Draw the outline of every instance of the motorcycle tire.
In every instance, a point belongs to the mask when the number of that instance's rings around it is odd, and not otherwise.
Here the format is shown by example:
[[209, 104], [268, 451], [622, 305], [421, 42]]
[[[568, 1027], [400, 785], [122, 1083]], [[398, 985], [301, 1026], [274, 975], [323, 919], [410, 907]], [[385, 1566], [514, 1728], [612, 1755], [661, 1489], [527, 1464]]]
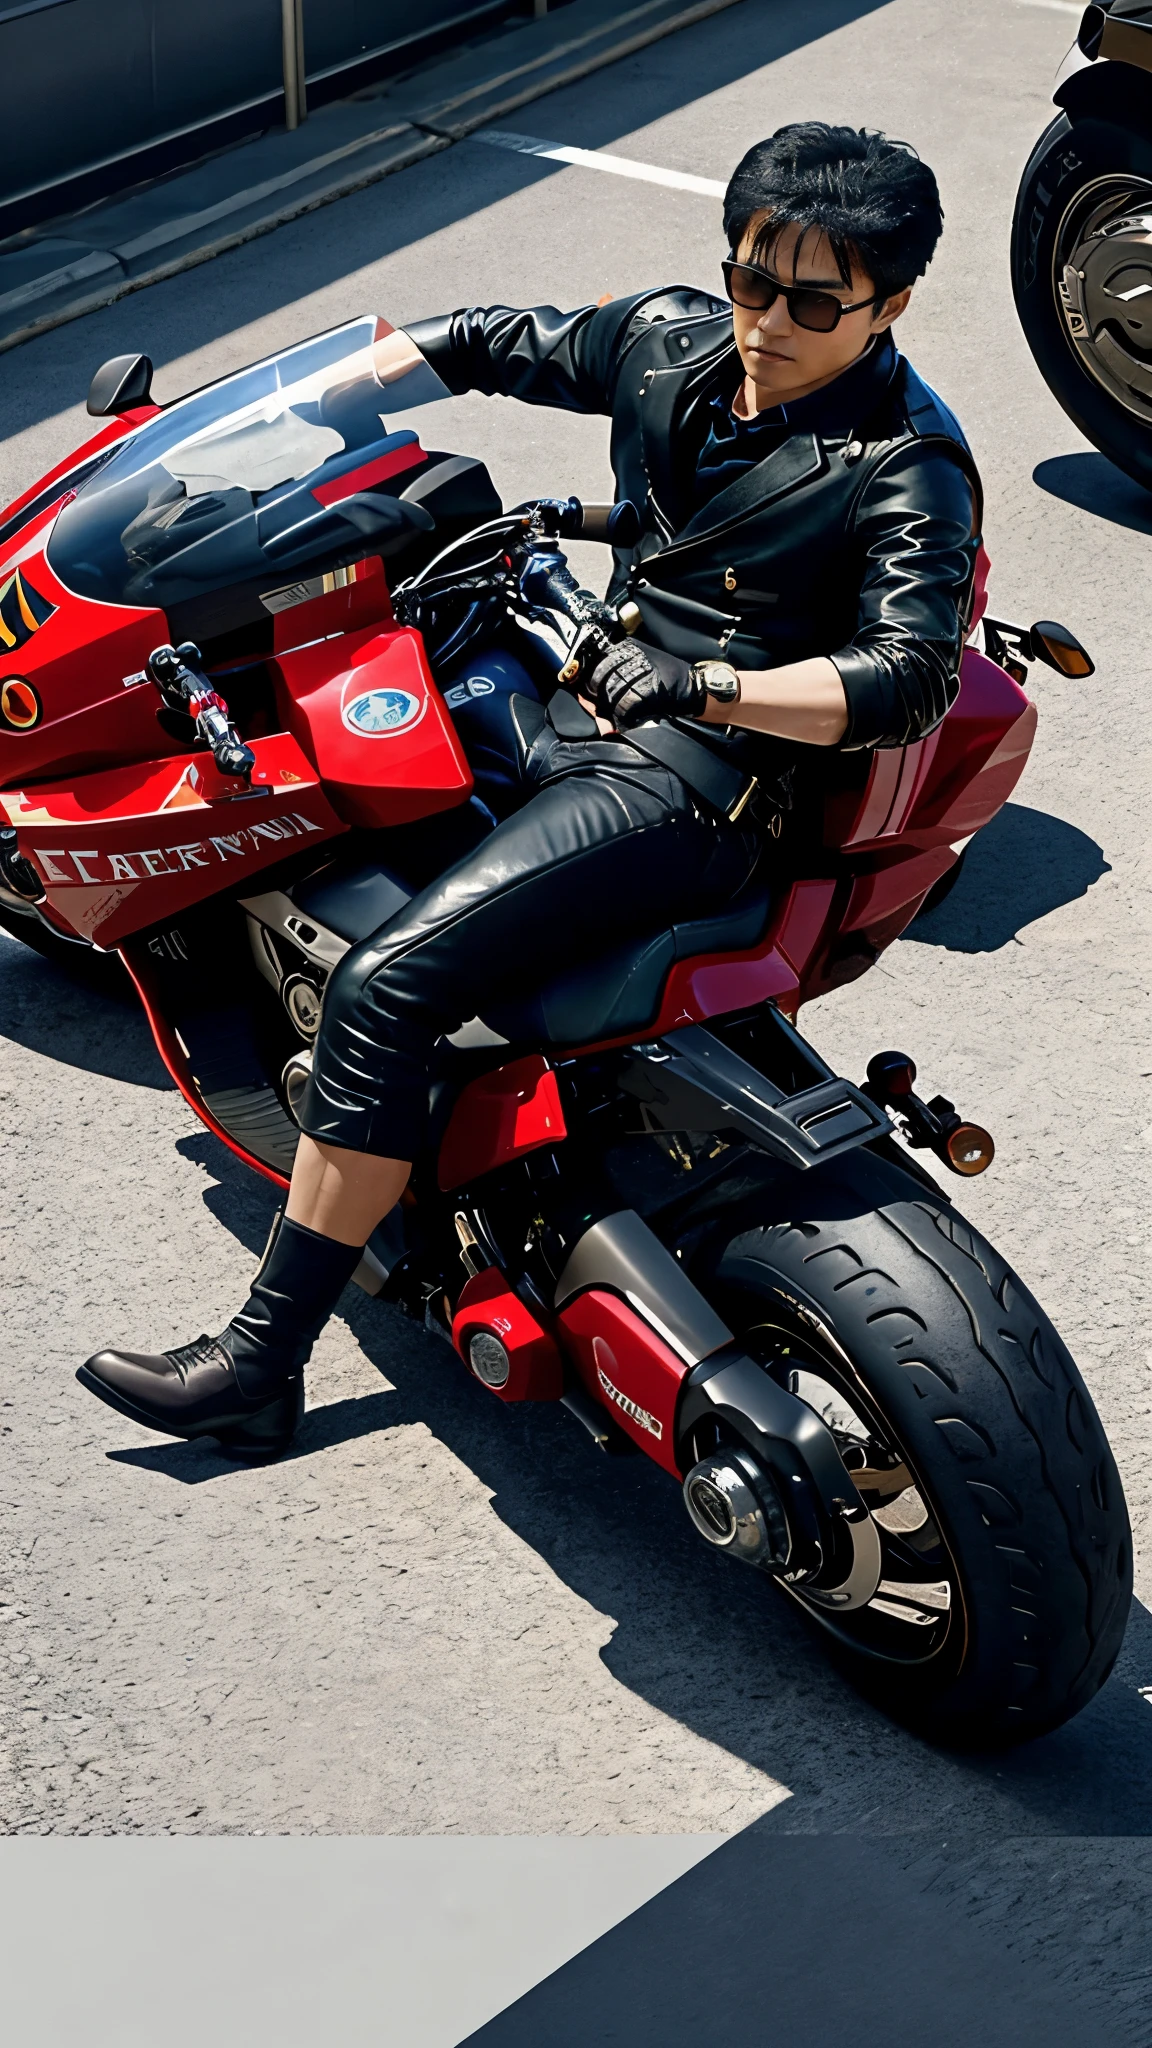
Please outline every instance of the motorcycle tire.
[[[1084, 1707], [1108, 1678], [1123, 1641], [1132, 1590], [1132, 1541], [1120, 1478], [1099, 1418], [1069, 1352], [1044, 1312], [1000, 1255], [952, 1207], [891, 1161], [858, 1152], [798, 1178], [786, 1215], [750, 1224], [711, 1248], [702, 1282], [744, 1344], [782, 1381], [825, 1416], [850, 1467], [866, 1460], [860, 1488], [877, 1524], [884, 1563], [874, 1599], [850, 1613], [829, 1611], [798, 1588], [785, 1588], [829, 1636], [851, 1679], [886, 1711], [933, 1738], [968, 1747], [1007, 1746], [1054, 1728]], [[895, 1462], [887, 1496], [867, 1490], [885, 1459]]]
[[[1140, 307], [1126, 307], [1095, 330], [1103, 339], [1099, 347], [1090, 330], [1085, 345], [1096, 374], [1073, 342], [1060, 291], [1063, 270], [1090, 220], [1129, 211], [1134, 195], [1140, 211], [1152, 210], [1152, 132], [1093, 113], [1073, 121], [1062, 113], [1041, 136], [1023, 173], [1014, 211], [1011, 248], [1011, 272], [1016, 307], [1029, 348], [1048, 387], [1076, 426], [1107, 458], [1143, 486], [1152, 489], [1152, 400], [1146, 387], [1152, 330], [1146, 319], [1128, 320]], [[1112, 346], [1113, 341], [1133, 341], [1122, 330], [1139, 325], [1142, 343], [1127, 351]], [[1096, 319], [1108, 310], [1093, 297], [1088, 308]]]

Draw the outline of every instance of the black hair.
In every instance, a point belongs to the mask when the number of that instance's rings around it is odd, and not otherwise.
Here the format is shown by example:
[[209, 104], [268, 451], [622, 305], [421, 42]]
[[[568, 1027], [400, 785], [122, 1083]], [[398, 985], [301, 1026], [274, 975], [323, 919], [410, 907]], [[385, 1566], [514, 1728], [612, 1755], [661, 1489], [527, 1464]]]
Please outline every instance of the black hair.
[[908, 143], [890, 140], [878, 131], [804, 121], [783, 127], [748, 151], [732, 175], [724, 199], [724, 228], [735, 253], [753, 220], [764, 214], [751, 252], [753, 260], [764, 262], [786, 227], [800, 228], [795, 256], [810, 233], [825, 236], [845, 285], [850, 283], [853, 256], [884, 298], [900, 291], [922, 276], [933, 255], [944, 222], [935, 175]]

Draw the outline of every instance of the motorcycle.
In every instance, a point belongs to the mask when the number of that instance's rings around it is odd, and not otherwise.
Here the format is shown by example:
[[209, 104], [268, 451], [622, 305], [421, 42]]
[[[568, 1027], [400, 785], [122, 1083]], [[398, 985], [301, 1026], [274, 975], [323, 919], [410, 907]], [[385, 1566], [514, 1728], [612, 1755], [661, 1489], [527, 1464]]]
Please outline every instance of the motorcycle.
[[1011, 269], [1017, 311], [1031, 352], [1049, 388], [1078, 428], [1104, 455], [1142, 485], [1152, 488], [1152, 75], [1152, 7], [1143, 0], [1100, 0], [1086, 7], [1073, 54], [1053, 97], [1061, 111], [1037, 142], [1021, 179], [1012, 222]]
[[[1073, 1358], [1027, 1288], [957, 1209], [918, 1154], [963, 1177], [989, 1165], [993, 1140], [942, 1096], [921, 1098], [910, 1056], [878, 1052], [860, 1085], [834, 1072], [796, 1028], [800, 1005], [861, 975], [953, 875], [966, 842], [1004, 805], [1028, 759], [1037, 713], [1021, 687], [1029, 660], [1089, 674], [1085, 651], [1054, 621], [1026, 628], [983, 618], [964, 651], [959, 696], [937, 730], [903, 749], [827, 755], [739, 896], [712, 916], [652, 933], [524, 998], [510, 961], [508, 999], [442, 1040], [433, 1093], [434, 1139], [403, 1200], [373, 1235], [356, 1278], [450, 1339], [463, 1365], [498, 1401], [560, 1401], [603, 1453], [647, 1455], [678, 1487], [702, 1541], [755, 1569], [810, 1617], [865, 1691], [939, 1738], [998, 1743], [1038, 1734], [1078, 1711], [1105, 1681], [1123, 1638], [1133, 1571], [1126, 1509], [1114, 1460]], [[0, 919], [43, 951], [116, 953], [136, 986], [165, 1066], [198, 1118], [255, 1171], [286, 1187], [327, 977], [346, 952], [492, 829], [454, 720], [496, 684], [508, 649], [551, 705], [637, 617], [577, 586], [560, 543], [579, 534], [614, 546], [623, 565], [640, 526], [634, 507], [542, 498], [506, 512], [483, 463], [423, 445], [428, 408], [449, 395], [408, 339], [373, 318], [354, 320], [161, 408], [141, 355], [103, 365], [88, 398], [101, 430], [0, 519]]]

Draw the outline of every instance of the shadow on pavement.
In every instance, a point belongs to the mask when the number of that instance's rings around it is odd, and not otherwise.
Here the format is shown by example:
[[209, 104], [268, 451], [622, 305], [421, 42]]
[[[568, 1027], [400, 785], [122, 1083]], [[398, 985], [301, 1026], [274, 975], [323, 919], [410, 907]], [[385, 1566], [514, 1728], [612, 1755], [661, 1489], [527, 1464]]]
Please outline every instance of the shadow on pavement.
[[[1152, 1618], [1137, 1604], [1117, 1671], [1097, 1699], [1070, 1725], [1016, 1751], [961, 1755], [936, 1749], [872, 1709], [838, 1673], [815, 1631], [768, 1583], [706, 1548], [692, 1530], [676, 1486], [645, 1459], [605, 1459], [565, 1411], [550, 1404], [501, 1404], [470, 1377], [444, 1339], [432, 1337], [395, 1310], [348, 1287], [339, 1308], [366, 1356], [395, 1390], [310, 1411], [294, 1455], [306, 1455], [374, 1429], [422, 1423], [493, 1492], [493, 1510], [580, 1596], [618, 1622], [603, 1658], [623, 1685], [786, 1785], [794, 1795], [768, 1822], [792, 1832], [865, 1829], [894, 1834], [933, 1825], [946, 1814], [962, 1829], [965, 1808], [1010, 1832], [1152, 1837], [1152, 1776], [1146, 1768], [1152, 1721], [1138, 1687], [1152, 1686]], [[275, 1191], [254, 1186], [254, 1177], [206, 1132], [180, 1142], [210, 1175], [204, 1199], [214, 1216], [258, 1258], [266, 1237]], [[128, 1455], [184, 1480], [210, 1460], [214, 1477], [223, 1465], [206, 1446], [165, 1446]], [[811, 1758], [814, 1721], [852, 1758], [837, 1780]], [[890, 1761], [869, 1765], [855, 1743], [866, 1727], [868, 1746]]]
[[[214, 259], [210, 272], [196, 268], [26, 344], [10, 358], [6, 373], [5, 432], [15, 433], [83, 398], [93, 367], [119, 345], [143, 350], [163, 365], [379, 260], [558, 174], [564, 166], [465, 143], [341, 203], [338, 233], [321, 210], [314, 230], [295, 222], [290, 261], [271, 260], [262, 241]], [[888, 4], [888, 0], [744, 0], [743, 6], [712, 17], [641, 53], [644, 62], [626, 59], [596, 75], [569, 132], [555, 139], [584, 147], [600, 148]], [[508, 117], [508, 125], [538, 134], [550, 103], [544, 100]], [[461, 303], [462, 287], [446, 279], [442, 304], [408, 307], [402, 318], [436, 313]], [[156, 390], [163, 403], [175, 397], [161, 368]]]
[[[848, 2031], [861, 2048], [886, 2048], [892, 2034], [958, 2048], [976, 2031], [994, 2048], [1146, 2043], [1132, 1968], [1152, 1905], [1152, 1774], [1149, 1770], [1152, 1617], [1138, 1604], [1110, 1683], [1074, 1722], [1018, 1750], [981, 1754], [938, 1749], [877, 1711], [840, 1675], [815, 1630], [765, 1581], [707, 1550], [688, 1525], [677, 1487], [647, 1461], [602, 1458], [567, 1413], [550, 1405], [503, 1406], [468, 1376], [446, 1343], [349, 1287], [338, 1310], [389, 1388], [310, 1410], [291, 1456], [304, 1459], [378, 1431], [422, 1424], [492, 1492], [492, 1510], [572, 1591], [615, 1625], [601, 1656], [621, 1687], [786, 1788], [790, 1795], [686, 1879], [587, 1951], [475, 2038], [487, 2048], [627, 2041], [635, 2048], [667, 2048], [702, 2036], [719, 2009], [740, 2015], [740, 2032], [783, 2048], [816, 2048]], [[258, 1259], [276, 1197], [206, 1132], [179, 1141], [207, 1173], [204, 1199], [214, 1216]], [[241, 1472], [210, 1445], [160, 1443], [111, 1455], [181, 1485]]]
[[1013, 941], [1025, 927], [1081, 896], [1111, 869], [1098, 844], [1076, 827], [1044, 812], [1009, 803], [969, 844], [960, 877], [942, 905], [917, 917], [903, 935], [904, 939], [966, 953], [992, 952]]
[[755, 1824], [653, 1898], [467, 2039], [466, 2048], [591, 2048], [591, 2044], [628, 2042], [630, 2048], [674, 2048], [721, 2039], [770, 2043], [772, 2048], [818, 2048], [850, 2040], [856, 2048], [889, 2048], [894, 2040], [943, 2048], [967, 2048], [974, 2039], [994, 2048], [1108, 2048], [1136, 2039], [1093, 1996], [1054, 1982], [1047, 1960], [1020, 1955], [1008, 1927], [979, 1927], [925, 1883], [926, 1871], [902, 1868], [883, 1839], [856, 1836], [786, 1837]]
[[[630, 1693], [787, 1789], [791, 1795], [757, 1823], [758, 1837], [883, 1836], [868, 1857], [880, 1870], [887, 1858], [913, 1871], [912, 1895], [926, 1883], [955, 1899], [955, 1914], [997, 1928], [1007, 1915], [1019, 1953], [1051, 1956], [1056, 1974], [1113, 1985], [1144, 1937], [1117, 1934], [1125, 1916], [1152, 1911], [1152, 1774], [1148, 1770], [1152, 1618], [1136, 1605], [1118, 1668], [1098, 1698], [1073, 1723], [1017, 1751], [978, 1756], [938, 1750], [872, 1708], [840, 1675], [810, 1625], [767, 1583], [704, 1548], [688, 1524], [676, 1486], [646, 1461], [603, 1459], [566, 1412], [549, 1406], [504, 1407], [468, 1376], [447, 1345], [350, 1287], [339, 1311], [389, 1387], [310, 1410], [291, 1456], [304, 1459], [383, 1430], [422, 1424], [491, 1491], [493, 1512], [580, 1598], [615, 1625], [601, 1655], [613, 1676]], [[19, 1034], [40, 1045], [59, 1028], [75, 1062], [139, 1079], [149, 1048], [144, 1020], [120, 1003], [99, 1003], [38, 959], [4, 960], [3, 996], [10, 1030], [33, 987], [40, 992]], [[179, 1139], [179, 1150], [205, 1170], [205, 1205], [258, 1260], [278, 1195], [203, 1130]], [[748, 1940], [743, 1867], [733, 1863], [733, 1891], [707, 1892], [699, 1923], [720, 1930], [711, 1949], [685, 1948], [738, 2002]], [[208, 1444], [158, 1442], [113, 1456], [181, 1486], [242, 1471]], [[800, 1929], [814, 1877], [769, 1857], [758, 1881], [755, 1936], [774, 1959], [781, 1890]], [[904, 1983], [906, 1946], [885, 1921], [876, 1952], [891, 1959], [890, 1985]], [[856, 1955], [826, 1888], [825, 1941], [830, 1954]], [[870, 2008], [857, 2019], [884, 2018], [873, 2039], [892, 2025], [891, 2004], [864, 1971]], [[824, 2030], [774, 2034], [781, 2043], [830, 2039]], [[903, 1896], [896, 1878], [879, 1875], [877, 1898]], [[924, 1880], [923, 1859], [945, 1854], [947, 1866]], [[686, 2038], [643, 2031], [630, 2035], [636, 2044]], [[639, 1992], [621, 1987], [622, 2010], [632, 2011]], [[920, 2011], [914, 1971], [907, 2010]], [[979, 1963], [991, 1985], [1001, 1964]], [[568, 2039], [549, 2025], [535, 2038]], [[614, 2038], [585, 2029], [581, 2040]], [[854, 1864], [843, 1881], [852, 1897]], [[1081, 2040], [1108, 2038], [1082, 2028]]]
[[[396, 1419], [390, 1408], [391, 1395], [381, 1393], [337, 1402], [309, 1410], [288, 1454], [279, 1462], [288, 1463], [333, 1446], [369, 1436], [394, 1425]], [[213, 1438], [187, 1442], [164, 1441], [153, 1446], [106, 1452], [108, 1461], [158, 1473], [190, 1486], [218, 1478], [228, 1469], [238, 1469], [243, 1462], [225, 1458]]]
[[1152, 494], [1097, 452], [1081, 451], [1047, 459], [1039, 464], [1033, 472], [1033, 481], [1045, 492], [1101, 519], [1146, 534], [1152, 533]]
[[129, 981], [107, 955], [89, 957], [78, 951], [75, 963], [61, 968], [0, 930], [0, 1042], [7, 1039], [56, 1062], [137, 1086], [169, 1090], [173, 1085], [157, 1053], [143, 1010]]

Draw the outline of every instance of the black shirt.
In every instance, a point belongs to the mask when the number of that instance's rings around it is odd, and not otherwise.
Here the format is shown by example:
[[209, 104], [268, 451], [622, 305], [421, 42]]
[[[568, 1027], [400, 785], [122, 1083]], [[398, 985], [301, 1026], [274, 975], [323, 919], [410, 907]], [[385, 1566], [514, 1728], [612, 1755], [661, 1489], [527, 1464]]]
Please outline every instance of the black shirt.
[[822, 388], [789, 404], [760, 410], [753, 419], [742, 418], [732, 410], [733, 400], [722, 391], [711, 399], [708, 435], [695, 464], [694, 509], [698, 509], [745, 472], [766, 458], [789, 434], [801, 430], [826, 434], [844, 432], [861, 425], [887, 388], [894, 372], [895, 347], [889, 330], [842, 373]]

